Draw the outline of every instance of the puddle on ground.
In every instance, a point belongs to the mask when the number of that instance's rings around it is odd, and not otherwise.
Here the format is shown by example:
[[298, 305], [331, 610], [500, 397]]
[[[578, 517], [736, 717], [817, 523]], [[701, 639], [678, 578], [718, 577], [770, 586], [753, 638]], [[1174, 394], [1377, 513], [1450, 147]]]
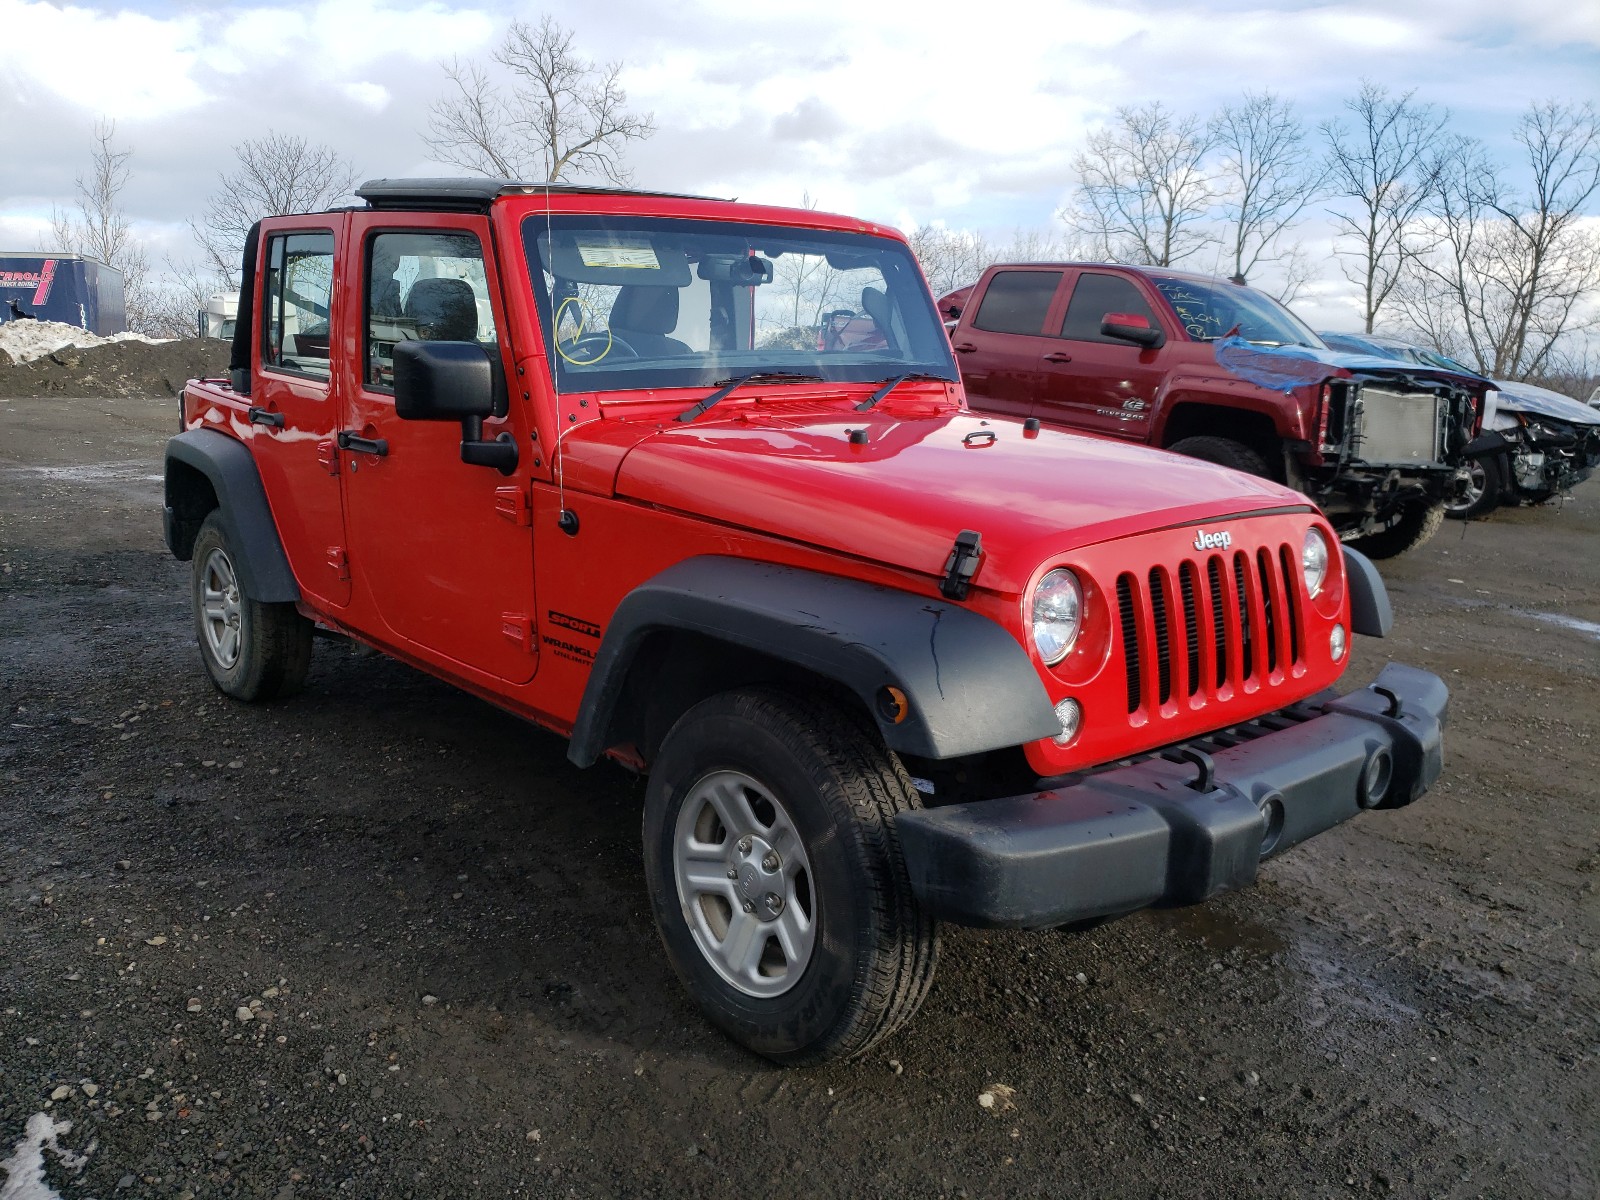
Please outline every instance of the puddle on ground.
[[1520, 615], [1527, 616], [1539, 621], [1551, 624], [1583, 634], [1600, 642], [1600, 624], [1560, 614], [1514, 609]]
[[150, 463], [142, 461], [124, 461], [68, 466], [8, 466], [1, 468], [6, 474], [24, 475], [52, 482], [85, 483], [118, 482], [132, 480], [162, 480], [165, 476], [150, 473]]
[[1225, 953], [1236, 949], [1249, 954], [1269, 957], [1288, 949], [1288, 942], [1279, 932], [1262, 924], [1216, 910], [1213, 906], [1204, 904], [1180, 908], [1149, 909], [1142, 915], [1161, 930], [1201, 940], [1214, 951]]

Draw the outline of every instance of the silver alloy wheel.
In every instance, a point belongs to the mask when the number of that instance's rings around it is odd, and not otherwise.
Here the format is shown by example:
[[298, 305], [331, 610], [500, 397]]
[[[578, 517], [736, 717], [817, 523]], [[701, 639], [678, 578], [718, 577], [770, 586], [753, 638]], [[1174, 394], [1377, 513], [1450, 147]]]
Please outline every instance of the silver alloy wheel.
[[203, 565], [200, 582], [201, 622], [208, 649], [215, 661], [224, 669], [231, 669], [238, 660], [241, 646], [242, 607], [238, 582], [230, 559], [221, 548], [211, 550]]
[[1487, 485], [1486, 470], [1482, 461], [1476, 458], [1468, 461], [1465, 468], [1467, 479], [1466, 486], [1457, 497], [1447, 502], [1447, 510], [1454, 512], [1463, 512], [1481, 502]]
[[797, 984], [810, 960], [815, 942], [816, 912], [809, 859], [790, 815], [769, 789], [741, 771], [718, 771], [702, 777], [691, 787], [678, 813], [673, 842], [673, 869], [683, 917], [702, 956], [725, 981], [746, 995], [763, 999], [779, 996]]

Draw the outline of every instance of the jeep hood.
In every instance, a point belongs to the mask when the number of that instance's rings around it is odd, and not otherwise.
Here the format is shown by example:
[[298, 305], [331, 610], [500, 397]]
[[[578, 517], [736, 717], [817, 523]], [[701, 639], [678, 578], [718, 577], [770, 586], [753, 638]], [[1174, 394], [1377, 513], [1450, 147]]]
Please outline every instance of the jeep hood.
[[[777, 406], [744, 409], [733, 417], [662, 430], [642, 440], [624, 455], [613, 486], [619, 496], [930, 575], [940, 576], [956, 535], [967, 528], [982, 533], [984, 558], [975, 582], [994, 591], [1020, 592], [1040, 564], [1074, 549], [1139, 532], [1278, 508], [1307, 508], [1306, 498], [1270, 481], [1164, 452], [1061, 432], [1024, 430], [1020, 422], [948, 409], [933, 415], [898, 413], [887, 407], [864, 414], [819, 406], [788, 416]], [[865, 440], [851, 441], [850, 430], [865, 430]]]

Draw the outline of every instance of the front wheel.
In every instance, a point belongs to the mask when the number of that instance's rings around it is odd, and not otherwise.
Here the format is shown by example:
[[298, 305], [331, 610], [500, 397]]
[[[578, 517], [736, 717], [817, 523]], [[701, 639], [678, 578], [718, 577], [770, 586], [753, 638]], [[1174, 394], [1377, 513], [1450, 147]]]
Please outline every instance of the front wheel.
[[232, 548], [219, 513], [213, 510], [202, 525], [193, 548], [192, 598], [197, 639], [205, 668], [218, 689], [234, 699], [250, 702], [290, 695], [300, 689], [308, 672], [313, 636], [312, 623], [300, 615], [292, 603], [259, 603], [244, 593]]
[[937, 954], [937, 924], [921, 910], [910, 889], [894, 824], [895, 814], [917, 804], [908, 776], [871, 731], [831, 704], [753, 687], [716, 696], [693, 707], [669, 731], [650, 774], [644, 813], [645, 869], [656, 921], [670, 960], [691, 995], [709, 1019], [740, 1044], [781, 1064], [808, 1065], [861, 1054], [916, 1012], [932, 982]]
[[1441, 503], [1411, 502], [1403, 505], [1382, 529], [1350, 540], [1350, 544], [1371, 559], [1387, 559], [1413, 550], [1428, 541], [1441, 527], [1446, 507]]
[[1271, 478], [1271, 473], [1265, 460], [1260, 453], [1251, 447], [1228, 438], [1205, 435], [1182, 439], [1167, 447], [1169, 451], [1265, 478]]
[[1490, 456], [1476, 456], [1469, 459], [1465, 465], [1467, 480], [1465, 488], [1459, 495], [1445, 502], [1445, 515], [1451, 519], [1468, 520], [1492, 511], [1499, 506], [1501, 499], [1499, 464]]

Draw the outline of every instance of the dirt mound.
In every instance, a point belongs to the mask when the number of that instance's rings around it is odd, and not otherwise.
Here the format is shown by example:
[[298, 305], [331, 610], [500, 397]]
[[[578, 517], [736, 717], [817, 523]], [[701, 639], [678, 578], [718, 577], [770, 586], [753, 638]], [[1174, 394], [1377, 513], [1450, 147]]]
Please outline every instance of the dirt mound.
[[0, 353], [0, 397], [19, 397], [58, 394], [78, 396], [175, 396], [189, 378], [226, 376], [231, 344], [222, 340], [196, 338], [156, 343], [122, 341], [86, 348], [67, 346], [28, 362], [16, 362]]

